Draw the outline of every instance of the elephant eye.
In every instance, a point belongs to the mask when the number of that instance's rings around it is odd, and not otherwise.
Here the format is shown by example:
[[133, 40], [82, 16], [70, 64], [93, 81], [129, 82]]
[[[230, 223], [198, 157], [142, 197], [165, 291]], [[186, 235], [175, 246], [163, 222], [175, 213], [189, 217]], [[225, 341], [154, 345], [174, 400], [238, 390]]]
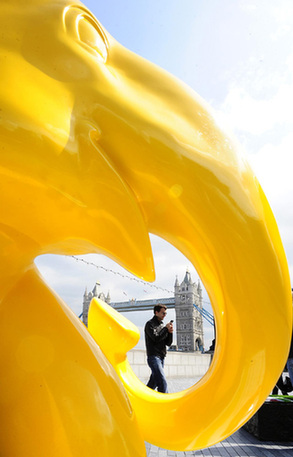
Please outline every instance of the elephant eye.
[[77, 26], [77, 31], [79, 40], [95, 52], [99, 60], [103, 61], [105, 63], [107, 59], [107, 43], [105, 35], [97, 22], [90, 17], [86, 15], [80, 15], [78, 19]]
[[104, 63], [106, 62], [108, 55], [108, 49], [109, 47], [106, 35], [102, 27], [96, 19], [86, 7], [70, 5], [63, 10], [63, 22], [64, 28], [69, 37], [79, 42], [85, 49], [96, 57], [100, 61]]

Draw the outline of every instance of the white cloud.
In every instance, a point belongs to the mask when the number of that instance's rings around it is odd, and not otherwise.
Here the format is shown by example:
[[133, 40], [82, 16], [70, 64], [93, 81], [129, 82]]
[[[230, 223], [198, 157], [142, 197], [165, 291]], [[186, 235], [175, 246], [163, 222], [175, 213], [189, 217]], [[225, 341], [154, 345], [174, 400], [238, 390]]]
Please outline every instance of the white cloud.
[[217, 116], [223, 118], [226, 124], [236, 131], [245, 132], [254, 135], [261, 135], [279, 125], [286, 124], [292, 127], [293, 119], [293, 83], [291, 84], [283, 84], [274, 95], [268, 98], [257, 99], [250, 94], [245, 87], [234, 85], [230, 90], [226, 97], [224, 102], [221, 107], [221, 113], [218, 113]]
[[276, 26], [272, 31], [273, 36], [275, 31], [279, 32], [279, 30], [286, 29], [290, 27], [293, 23], [293, 5], [291, 0], [280, 0], [276, 3], [275, 0], [258, 0], [256, 3], [255, 0], [239, 0], [239, 6], [242, 11], [247, 12], [256, 17], [260, 21], [260, 25], [265, 14], [266, 21], [268, 21], [270, 17], [274, 22]]
[[280, 139], [280, 144], [274, 144], [270, 143], [265, 145], [255, 154], [249, 155], [249, 159], [252, 166], [261, 183], [266, 194], [270, 201], [281, 205], [285, 202], [288, 211], [291, 212], [293, 191], [292, 167], [293, 161], [293, 132]]
[[292, 229], [293, 225], [293, 181], [292, 177], [293, 153], [293, 133], [290, 133], [282, 139], [279, 145], [268, 144], [262, 147], [258, 153], [249, 156], [251, 164], [260, 182], [267, 197], [276, 219], [289, 264], [290, 275], [293, 279], [293, 233]]
[[[293, 21], [293, 4], [284, 0], [277, 5], [273, 2], [266, 2], [266, 18], [270, 23], [270, 32], [266, 35], [267, 47], [261, 46], [238, 66], [238, 73], [231, 75], [227, 85], [228, 89], [222, 103], [218, 102], [216, 116], [226, 131], [233, 131], [232, 135], [240, 141], [244, 147], [249, 160], [262, 186], [271, 206], [277, 222], [289, 264], [290, 273], [292, 279], [293, 251], [293, 238], [292, 234], [293, 218], [293, 181], [292, 177], [293, 159], [293, 57], [292, 49], [293, 31], [292, 25]], [[246, 9], [255, 2], [241, 2], [253, 19], [259, 18], [260, 32], [263, 38], [264, 30], [259, 14], [263, 11], [262, 7]], [[263, 54], [264, 60], [258, 60]], [[256, 41], [256, 48], [260, 44]]]

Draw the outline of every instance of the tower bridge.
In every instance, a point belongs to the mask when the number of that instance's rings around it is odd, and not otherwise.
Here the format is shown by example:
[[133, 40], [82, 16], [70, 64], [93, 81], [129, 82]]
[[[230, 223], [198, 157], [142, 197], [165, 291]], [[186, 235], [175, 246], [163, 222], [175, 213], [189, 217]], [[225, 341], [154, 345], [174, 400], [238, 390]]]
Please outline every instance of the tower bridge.
[[83, 323], [87, 325], [89, 306], [92, 298], [96, 297], [106, 302], [116, 310], [125, 313], [127, 312], [153, 310], [155, 304], [164, 304], [170, 309], [174, 308], [176, 316], [176, 327], [177, 345], [179, 350], [190, 352], [201, 350], [204, 346], [203, 321], [206, 312], [203, 308], [202, 303], [202, 289], [199, 279], [197, 283], [193, 282], [189, 271], [187, 270], [184, 278], [180, 285], [177, 276], [174, 287], [174, 297], [140, 300], [133, 299], [123, 302], [111, 303], [110, 295], [108, 291], [107, 297], [103, 292], [100, 292], [99, 283], [97, 283], [91, 292], [85, 291], [83, 299]]

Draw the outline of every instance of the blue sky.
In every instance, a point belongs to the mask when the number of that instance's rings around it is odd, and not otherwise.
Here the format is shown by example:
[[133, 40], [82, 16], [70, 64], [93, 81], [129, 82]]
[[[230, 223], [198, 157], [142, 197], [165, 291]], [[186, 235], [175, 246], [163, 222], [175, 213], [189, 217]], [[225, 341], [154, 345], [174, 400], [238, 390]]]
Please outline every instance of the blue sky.
[[[289, 0], [256, 0], [145, 0], [141, 1], [131, 0], [122, 1], [115, 0], [99, 1], [87, 0], [85, 4], [114, 38], [128, 48], [167, 70], [188, 84], [210, 104], [218, 121], [240, 143], [257, 175], [270, 202], [278, 224], [287, 256], [291, 277], [293, 273], [293, 206], [292, 202], [293, 188], [292, 170], [293, 118], [293, 2]], [[105, 293], [109, 290], [113, 300], [120, 301], [135, 298], [140, 299], [165, 296], [164, 292], [96, 268], [79, 263], [70, 258], [51, 256], [46, 256], [37, 260], [38, 266], [46, 279], [77, 314], [81, 312], [83, 292], [86, 286], [91, 290], [97, 280]], [[192, 266], [180, 253], [156, 237], [152, 239], [157, 277], [155, 286], [165, 288], [172, 292], [176, 273], [182, 281], [187, 266], [191, 272], [194, 282], [198, 277]], [[88, 256], [87, 259], [109, 270], [128, 275], [123, 269], [101, 256]], [[143, 314], [128, 316], [141, 328], [148, 315]], [[211, 327], [207, 326], [205, 347], [209, 346], [212, 335]], [[209, 310], [208, 299], [205, 295], [205, 305]]]

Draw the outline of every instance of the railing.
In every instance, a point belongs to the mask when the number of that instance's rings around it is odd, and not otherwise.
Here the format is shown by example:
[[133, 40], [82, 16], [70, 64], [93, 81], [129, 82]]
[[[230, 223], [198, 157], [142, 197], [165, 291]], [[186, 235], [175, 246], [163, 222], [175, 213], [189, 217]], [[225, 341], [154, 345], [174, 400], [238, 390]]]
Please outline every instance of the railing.
[[167, 305], [169, 309], [175, 308], [175, 299], [176, 298], [173, 297], [169, 298], [163, 298], [143, 300], [139, 300], [133, 299], [126, 302], [111, 303], [111, 306], [116, 310], [122, 312], [142, 311], [149, 310], [153, 310], [153, 307], [157, 304], [162, 304]]

